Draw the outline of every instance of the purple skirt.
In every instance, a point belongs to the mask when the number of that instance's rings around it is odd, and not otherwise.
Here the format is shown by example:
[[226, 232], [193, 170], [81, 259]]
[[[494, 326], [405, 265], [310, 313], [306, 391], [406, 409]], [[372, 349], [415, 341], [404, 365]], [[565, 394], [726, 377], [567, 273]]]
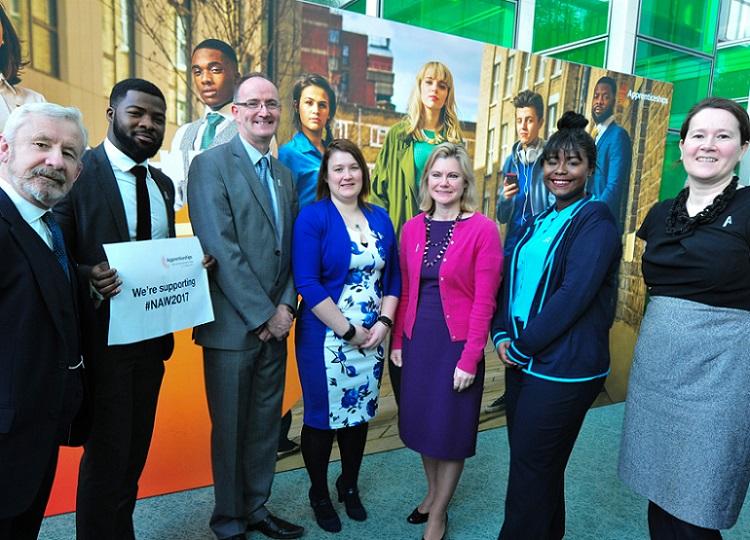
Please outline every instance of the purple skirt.
[[446, 325], [437, 281], [439, 268], [437, 264], [429, 268], [423, 266], [418, 306], [412, 340], [404, 336], [402, 353], [403, 361], [399, 415], [399, 429], [401, 439], [408, 448], [432, 458], [444, 460], [462, 460], [475, 454], [485, 368], [483, 360], [478, 364], [475, 381], [469, 388], [461, 392], [453, 391], [453, 377], [457, 362], [463, 350], [465, 341], [452, 342]]

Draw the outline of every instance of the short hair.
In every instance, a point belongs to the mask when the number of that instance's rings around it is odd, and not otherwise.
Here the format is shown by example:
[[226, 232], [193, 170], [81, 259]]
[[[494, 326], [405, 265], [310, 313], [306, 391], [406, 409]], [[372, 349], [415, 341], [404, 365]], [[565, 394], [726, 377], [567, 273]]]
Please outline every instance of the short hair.
[[145, 93], [157, 97], [166, 105], [166, 100], [160, 89], [154, 84], [146, 80], [138, 78], [129, 78], [120, 81], [114, 85], [109, 98], [109, 107], [116, 107], [122, 99], [126, 96], [127, 92], [132, 90]]
[[367, 199], [370, 193], [371, 185], [369, 170], [367, 163], [361, 150], [356, 144], [347, 139], [334, 139], [327, 147], [323, 155], [318, 175], [316, 194], [316, 200], [322, 200], [331, 196], [329, 187], [327, 183], [327, 168], [331, 155], [336, 151], [348, 153], [353, 157], [359, 166], [362, 172], [362, 188], [358, 196], [358, 205], [368, 208]]
[[524, 90], [515, 97], [512, 102], [516, 109], [529, 107], [534, 109], [539, 120], [544, 120], [544, 101], [541, 95], [535, 92], [528, 90]]
[[22, 54], [20, 41], [16, 32], [10, 20], [1, 4], [0, 5], [0, 24], [2, 28], [3, 39], [0, 48], [0, 70], [9, 84], [14, 85], [21, 83], [20, 73], [29, 62], [22, 61]]
[[209, 38], [202, 41], [196, 45], [192, 52], [191, 56], [194, 55], [197, 50], [202, 49], [207, 49], [216, 50], [222, 53], [223, 56], [234, 63], [236, 68], [238, 65], [238, 60], [237, 55], [233, 47], [227, 43], [221, 40], [213, 38]]
[[254, 78], [261, 78], [275, 85], [275, 84], [264, 72], [257, 71], [251, 72], [238, 78], [235, 84], [233, 95], [233, 102], [237, 100], [240, 87], [247, 81]]
[[612, 78], [608, 76], [603, 76], [597, 80], [595, 87], [601, 84], [605, 84], [611, 87], [612, 94], [614, 98], [617, 94], [617, 85], [616, 81]]
[[74, 123], [78, 129], [80, 133], [82, 145], [80, 149], [79, 160], [88, 144], [88, 133], [83, 123], [82, 114], [80, 110], [74, 107], [65, 107], [54, 103], [46, 102], [38, 102], [24, 104], [14, 109], [9, 116], [5, 124], [3, 135], [7, 142], [12, 146], [15, 141], [19, 128], [27, 122], [30, 115], [35, 115], [44, 116], [56, 120], [66, 120]]
[[591, 135], [585, 130], [588, 120], [582, 115], [573, 111], [566, 111], [557, 123], [557, 130], [550, 138], [545, 145], [542, 154], [542, 162], [557, 158], [560, 151], [567, 153], [576, 154], [580, 157], [586, 156], [591, 170], [596, 168], [597, 151], [595, 142]]
[[315, 86], [320, 88], [326, 92], [329, 100], [329, 116], [326, 122], [326, 129], [325, 144], [329, 144], [333, 139], [332, 130], [330, 126], [330, 121], [334, 118], [337, 108], [336, 96], [335, 92], [325, 77], [315, 73], [308, 73], [302, 75], [295, 83], [292, 94], [294, 105], [294, 121], [295, 127], [299, 130], [301, 126], [299, 108], [302, 91], [309, 86]]
[[445, 142], [435, 147], [429, 157], [422, 172], [419, 189], [419, 210], [429, 213], [434, 211], [435, 203], [429, 193], [428, 185], [430, 172], [436, 160], [442, 158], [453, 158], [457, 160], [465, 185], [463, 193], [461, 197], [460, 206], [462, 212], [473, 212], [476, 208], [476, 184], [471, 161], [467, 152], [463, 145]]
[[738, 103], [729, 99], [718, 97], [708, 97], [695, 104], [689, 111], [680, 129], [680, 139], [684, 140], [687, 134], [691, 120], [697, 113], [704, 109], [709, 108], [721, 109], [726, 111], [733, 115], [737, 120], [739, 125], [741, 138], [741, 145], [747, 144], [750, 139], [750, 118], [747, 111]]

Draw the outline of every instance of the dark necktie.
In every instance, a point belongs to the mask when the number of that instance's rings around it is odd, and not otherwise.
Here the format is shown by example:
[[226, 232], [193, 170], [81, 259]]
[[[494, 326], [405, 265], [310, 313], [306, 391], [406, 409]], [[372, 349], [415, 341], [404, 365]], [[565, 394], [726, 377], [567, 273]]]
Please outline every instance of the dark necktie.
[[213, 141], [216, 133], [217, 126], [221, 123], [224, 118], [221, 114], [212, 112], [207, 115], [205, 128], [201, 138], [200, 150], [203, 150], [209, 147]]
[[136, 179], [136, 203], [137, 207], [136, 220], [136, 240], [149, 240], [152, 238], [151, 233], [151, 213], [148, 189], [146, 182], [147, 171], [144, 166], [138, 165], [129, 170], [133, 173]]
[[58, 261], [65, 273], [66, 277], [70, 280], [68, 260], [64, 242], [62, 230], [61, 229], [55, 220], [51, 211], [42, 215], [42, 220], [49, 230], [52, 241], [52, 250]]
[[278, 237], [279, 217], [278, 204], [273, 195], [273, 180], [270, 173], [268, 159], [267, 157], [263, 156], [256, 165], [256, 171], [261, 182], [265, 187], [269, 197], [269, 201], [273, 209], [274, 221], [277, 230], [276, 232]]

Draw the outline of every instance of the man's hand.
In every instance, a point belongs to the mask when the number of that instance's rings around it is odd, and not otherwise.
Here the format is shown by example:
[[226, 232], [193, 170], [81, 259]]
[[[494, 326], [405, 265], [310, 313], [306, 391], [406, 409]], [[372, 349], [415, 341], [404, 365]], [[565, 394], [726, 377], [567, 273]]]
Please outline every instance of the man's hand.
[[282, 304], [276, 307], [276, 311], [272, 317], [266, 322], [264, 327], [259, 336], [262, 340], [261, 333], [265, 330], [269, 331], [271, 335], [279, 341], [285, 339], [289, 332], [293, 321], [293, 316], [291, 311], [288, 306]]
[[503, 197], [507, 200], [509, 200], [519, 193], [519, 187], [517, 183], [509, 183], [505, 181], [503, 183]]
[[122, 281], [118, 278], [116, 269], [110, 268], [108, 262], [104, 261], [92, 267], [90, 277], [90, 283], [99, 294], [105, 299], [110, 298], [116, 295], [120, 292], [120, 288]]
[[202, 260], [202, 265], [205, 269], [210, 270], [214, 268], [216, 264], [216, 260], [212, 255], [208, 254], [204, 254], [204, 256]]

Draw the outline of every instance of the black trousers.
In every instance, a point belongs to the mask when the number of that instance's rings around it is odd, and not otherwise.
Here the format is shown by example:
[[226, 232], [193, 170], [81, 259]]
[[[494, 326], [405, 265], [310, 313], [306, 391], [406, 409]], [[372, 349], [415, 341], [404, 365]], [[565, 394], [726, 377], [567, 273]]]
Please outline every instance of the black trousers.
[[648, 511], [648, 521], [650, 537], [653, 540], [722, 540], [722, 535], [718, 530], [705, 528], [685, 522], [670, 514], [654, 503], [649, 500]]
[[510, 450], [510, 468], [505, 507], [505, 519], [498, 539], [511, 540], [558, 540], [563, 538], [565, 531], [564, 475], [567, 464], [587, 411], [603, 386], [604, 378], [578, 383], [555, 382], [528, 375], [514, 369], [506, 369], [506, 412]]
[[76, 522], [77, 540], [135, 540], [132, 517], [136, 499], [139, 479], [146, 461], [153, 431], [158, 396], [164, 373], [164, 361], [154, 356], [120, 359], [97, 358], [92, 370], [93, 382], [93, 422], [91, 434], [85, 446], [79, 472]]

